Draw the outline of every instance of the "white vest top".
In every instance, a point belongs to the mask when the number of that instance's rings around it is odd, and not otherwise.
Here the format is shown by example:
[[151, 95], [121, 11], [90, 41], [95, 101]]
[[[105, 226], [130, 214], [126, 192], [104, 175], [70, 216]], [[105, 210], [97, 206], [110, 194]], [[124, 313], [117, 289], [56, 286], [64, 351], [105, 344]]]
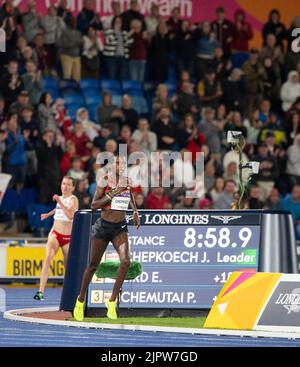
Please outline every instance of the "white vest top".
[[[59, 205], [58, 203], [57, 203], [55, 211], [54, 220], [56, 220], [72, 222], [72, 220], [67, 217], [63, 210]], [[60, 198], [63, 204], [68, 208], [72, 207], [71, 206], [71, 199], [76, 196], [72, 195], [66, 198], [63, 198], [63, 196], [60, 196]]]

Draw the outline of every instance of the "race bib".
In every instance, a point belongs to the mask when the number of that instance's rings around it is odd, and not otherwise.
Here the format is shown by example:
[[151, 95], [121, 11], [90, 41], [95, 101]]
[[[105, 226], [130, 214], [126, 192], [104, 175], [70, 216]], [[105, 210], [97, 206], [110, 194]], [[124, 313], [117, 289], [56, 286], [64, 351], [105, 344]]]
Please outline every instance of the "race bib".
[[118, 196], [113, 197], [112, 201], [111, 202], [111, 209], [114, 210], [119, 210], [124, 211], [128, 210], [129, 205], [130, 201], [130, 194], [129, 196], [126, 192], [125, 194]]

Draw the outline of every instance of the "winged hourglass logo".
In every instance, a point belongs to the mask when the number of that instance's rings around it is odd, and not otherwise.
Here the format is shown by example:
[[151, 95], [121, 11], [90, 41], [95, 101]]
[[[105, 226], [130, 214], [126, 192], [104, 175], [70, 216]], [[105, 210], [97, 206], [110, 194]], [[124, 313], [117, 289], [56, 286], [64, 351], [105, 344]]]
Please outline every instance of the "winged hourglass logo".
[[241, 216], [228, 216], [224, 215], [216, 216], [212, 215], [211, 218], [213, 218], [219, 220], [223, 222], [223, 224], [228, 224], [230, 221], [235, 220], [241, 218]]

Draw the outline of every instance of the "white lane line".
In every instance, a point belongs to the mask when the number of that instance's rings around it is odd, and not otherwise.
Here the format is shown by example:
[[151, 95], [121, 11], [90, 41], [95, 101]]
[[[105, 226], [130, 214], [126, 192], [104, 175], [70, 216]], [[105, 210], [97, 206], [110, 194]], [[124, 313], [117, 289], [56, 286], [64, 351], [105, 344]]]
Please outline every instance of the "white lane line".
[[40, 307], [38, 308], [34, 308], [11, 310], [4, 312], [3, 318], [9, 320], [41, 324], [74, 327], [88, 329], [101, 329], [120, 330], [133, 331], [156, 332], [203, 335], [231, 336], [250, 337], [282, 338], [293, 339], [300, 339], [300, 333], [288, 332], [256, 331], [240, 330], [212, 329], [206, 329], [202, 328], [200, 329], [188, 328], [168, 327], [154, 326], [134, 325], [112, 324], [68, 321], [62, 320], [52, 320], [35, 317], [29, 317], [23, 316], [29, 313], [58, 311], [58, 307]]

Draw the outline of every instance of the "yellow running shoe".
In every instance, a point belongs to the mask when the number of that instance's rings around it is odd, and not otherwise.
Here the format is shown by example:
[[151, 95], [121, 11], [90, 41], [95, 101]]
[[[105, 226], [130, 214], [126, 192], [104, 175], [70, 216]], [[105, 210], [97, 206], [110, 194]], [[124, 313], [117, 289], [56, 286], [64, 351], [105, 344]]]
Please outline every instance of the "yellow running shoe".
[[116, 301], [111, 301], [107, 300], [106, 302], [105, 300], [105, 305], [108, 311], [107, 312], [107, 316], [109, 319], [116, 320], [117, 318], [116, 305]]
[[81, 302], [77, 299], [73, 313], [74, 319], [77, 321], [83, 321], [84, 317], [84, 302]]

